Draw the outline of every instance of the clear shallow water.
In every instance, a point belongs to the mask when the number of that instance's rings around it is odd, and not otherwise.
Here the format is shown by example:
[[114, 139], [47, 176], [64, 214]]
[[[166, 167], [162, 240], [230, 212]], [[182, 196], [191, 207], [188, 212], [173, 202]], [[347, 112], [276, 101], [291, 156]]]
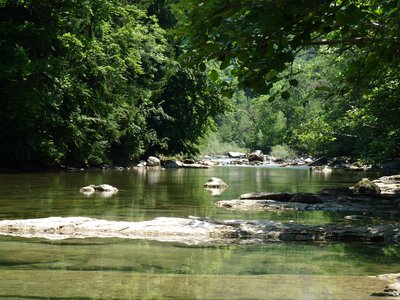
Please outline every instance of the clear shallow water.
[[[371, 293], [382, 291], [386, 283], [365, 276], [385, 273], [400, 272], [400, 251], [394, 247], [378, 245], [342, 244], [290, 244], [236, 245], [212, 247], [190, 247], [175, 243], [164, 243], [139, 240], [96, 239], [53, 241], [7, 237], [0, 237], [0, 299], [39, 299], [43, 298], [64, 299], [284, 299], [361, 299], [372, 298]], [[292, 220], [310, 224], [342, 222], [343, 215], [315, 212], [247, 213], [230, 211], [215, 207], [215, 201], [236, 198], [243, 193], [257, 191], [276, 191], [315, 192], [325, 187], [352, 185], [367, 174], [361, 173], [334, 173], [329, 176], [310, 172], [304, 169], [259, 168], [241, 167], [217, 167], [206, 170], [141, 170], [74, 173], [0, 174], [0, 219], [33, 218], [55, 216], [84, 216], [114, 220], [140, 221], [158, 217], [186, 217], [190, 215], [224, 219], [257, 219]], [[107, 183], [117, 187], [120, 191], [114, 196], [106, 198], [95, 195], [88, 197], [79, 193], [79, 188], [85, 185]], [[212, 176], [219, 177], [228, 183], [229, 187], [221, 196], [213, 196], [201, 186]]]

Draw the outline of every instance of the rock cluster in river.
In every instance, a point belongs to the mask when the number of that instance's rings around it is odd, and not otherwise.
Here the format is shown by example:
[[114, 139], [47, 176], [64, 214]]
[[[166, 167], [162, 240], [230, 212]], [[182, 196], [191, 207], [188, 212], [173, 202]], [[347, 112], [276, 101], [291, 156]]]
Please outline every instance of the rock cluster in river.
[[235, 210], [258, 211], [301, 210], [299, 211], [314, 210], [320, 210], [336, 212], [365, 213], [379, 217], [384, 216], [400, 216], [400, 175], [386, 176], [373, 181], [367, 179], [363, 179], [353, 187], [349, 188], [345, 187], [324, 189], [319, 192], [314, 194], [308, 193], [281, 193], [267, 192], [249, 193], [241, 195], [239, 199], [229, 200], [224, 200], [216, 202], [217, 206]]

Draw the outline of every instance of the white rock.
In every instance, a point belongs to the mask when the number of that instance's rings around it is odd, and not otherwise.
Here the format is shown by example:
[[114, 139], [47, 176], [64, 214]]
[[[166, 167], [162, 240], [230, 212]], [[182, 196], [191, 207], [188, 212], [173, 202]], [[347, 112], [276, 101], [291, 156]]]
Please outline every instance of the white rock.
[[152, 156], [151, 156], [149, 157], [148, 157], [146, 165], [150, 167], [159, 167], [161, 163], [159, 158]]
[[95, 191], [102, 192], [118, 192], [118, 189], [108, 184], [100, 184], [102, 185], [94, 186], [93, 186], [95, 190]]
[[211, 177], [204, 185], [204, 187], [209, 188], [225, 188], [229, 186], [222, 180], [218, 178], [214, 177]]
[[82, 193], [87, 194], [91, 194], [95, 192], [94, 186], [92, 185], [88, 186], [86, 186], [81, 188], [80, 191]]

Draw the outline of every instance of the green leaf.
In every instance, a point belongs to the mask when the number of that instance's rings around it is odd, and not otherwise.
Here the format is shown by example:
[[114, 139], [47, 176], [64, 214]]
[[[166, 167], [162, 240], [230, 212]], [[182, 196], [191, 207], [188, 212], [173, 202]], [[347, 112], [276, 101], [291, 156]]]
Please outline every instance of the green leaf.
[[220, 66], [220, 70], [223, 70], [227, 68], [230, 64], [231, 60], [230, 56], [226, 56], [222, 62]]
[[211, 80], [215, 82], [218, 81], [219, 77], [219, 76], [218, 72], [214, 69], [213, 69], [209, 72], [209, 76]]

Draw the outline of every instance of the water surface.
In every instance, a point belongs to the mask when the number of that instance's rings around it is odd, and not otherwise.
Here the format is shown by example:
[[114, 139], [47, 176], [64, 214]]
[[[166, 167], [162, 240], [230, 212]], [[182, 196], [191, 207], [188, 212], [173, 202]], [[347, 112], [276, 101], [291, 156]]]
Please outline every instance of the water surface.
[[[191, 247], [176, 243], [164, 243], [151, 241], [114, 239], [71, 239], [60, 241], [49, 241], [42, 239], [28, 239], [2, 236], [0, 240], [0, 298], [7, 299], [258, 299], [373, 299], [372, 293], [382, 291], [386, 283], [366, 276], [400, 271], [400, 251], [394, 246], [337, 243], [333, 244], [273, 243], [262, 245], [239, 245]], [[252, 167], [217, 167], [204, 170], [138, 170], [29, 174], [0, 174], [0, 219], [34, 218], [56, 216], [83, 216], [113, 220], [139, 221], [152, 219], [156, 217], [186, 217], [190, 215], [224, 219], [269, 219], [286, 221], [291, 220], [308, 224], [343, 222], [343, 214], [333, 214], [322, 212], [296, 212], [262, 213], [238, 212], [217, 208], [214, 204], [217, 200], [236, 199], [243, 193], [257, 191], [315, 192], [325, 187], [350, 186], [366, 175], [379, 176], [375, 174], [353, 173], [312, 174], [306, 169], [295, 169]], [[117, 187], [120, 191], [112, 197], [86, 196], [79, 193], [79, 188], [86, 185], [107, 183]], [[222, 178], [230, 187], [221, 195], [213, 196], [201, 186], [212, 176]]]

